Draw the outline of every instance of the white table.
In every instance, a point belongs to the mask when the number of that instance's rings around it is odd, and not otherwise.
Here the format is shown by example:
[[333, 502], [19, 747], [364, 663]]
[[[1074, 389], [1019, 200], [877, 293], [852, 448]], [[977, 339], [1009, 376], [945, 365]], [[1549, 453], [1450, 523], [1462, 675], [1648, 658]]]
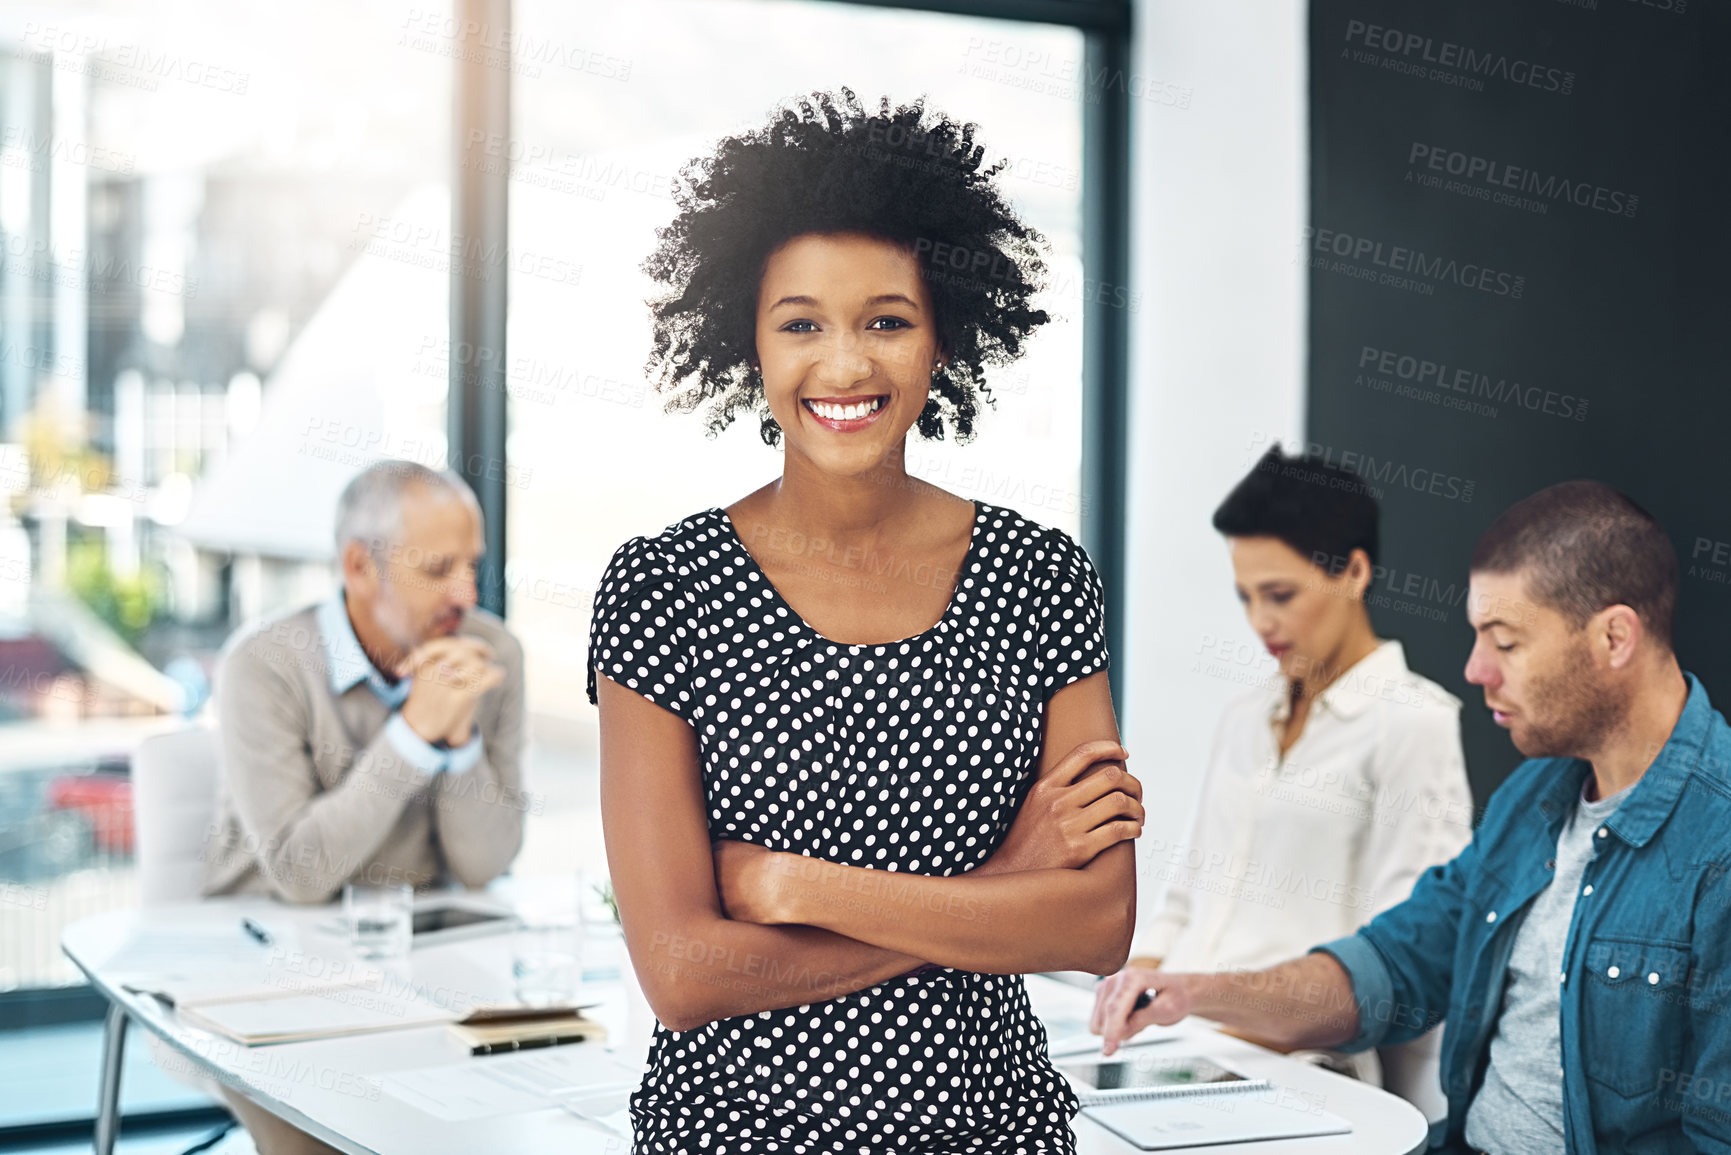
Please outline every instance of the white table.
[[[129, 1020], [160, 1037], [196, 1071], [219, 1081], [339, 1150], [360, 1155], [399, 1152], [433, 1155], [483, 1150], [625, 1155], [628, 1142], [557, 1107], [456, 1123], [434, 1117], [376, 1088], [378, 1078], [388, 1073], [473, 1059], [442, 1024], [250, 1049], [186, 1023], [154, 997], [125, 990], [123, 984], [146, 984], [153, 972], [128, 963], [128, 947], [143, 930], [158, 938], [180, 931], [204, 940], [226, 928], [240, 938], [239, 919], [249, 914], [278, 934], [277, 946], [325, 959], [347, 958], [346, 942], [327, 927], [335, 913], [329, 908], [294, 908], [256, 897], [105, 913], [68, 926], [62, 948], [110, 1003], [96, 1154], [109, 1155], [114, 1141], [121, 1049]], [[1163, 1045], [1226, 1060], [1250, 1075], [1263, 1076], [1354, 1124], [1351, 1136], [1190, 1149], [1190, 1155], [1287, 1155], [1317, 1151], [1337, 1155], [1408, 1155], [1424, 1147], [1428, 1129], [1421, 1113], [1393, 1095], [1196, 1025], [1184, 1029], [1195, 1037]], [[498, 934], [414, 949], [408, 961], [415, 981], [491, 1001], [510, 1002], [510, 935]], [[627, 1061], [641, 1065], [644, 1023], [620, 983], [585, 984], [583, 998], [603, 1001], [592, 1014], [608, 1026], [611, 1048]], [[1084, 1021], [1093, 998], [1088, 991], [1033, 975], [1027, 981], [1037, 1012], [1051, 1023]], [[1079, 1155], [1121, 1155], [1136, 1150], [1083, 1115], [1075, 1120]]]
[[[1222, 1061], [1249, 1076], [1265, 1078], [1281, 1090], [1281, 1097], [1304, 1109], [1319, 1108], [1346, 1119], [1353, 1127], [1353, 1134], [1267, 1142], [1241, 1143], [1185, 1148], [1177, 1155], [1408, 1155], [1425, 1150], [1430, 1130], [1423, 1114], [1408, 1102], [1376, 1088], [1222, 1033], [1192, 1019], [1176, 1028], [1181, 1037], [1161, 1044], [1150, 1054], [1198, 1054]], [[1027, 985], [1035, 1011], [1049, 1026], [1085, 1022], [1094, 1002], [1092, 992], [1043, 976], [1028, 976]], [[1078, 1155], [1123, 1155], [1140, 1151], [1083, 1113], [1074, 1119]], [[1061, 1050], [1064, 1032], [1051, 1030], [1051, 1045]]]

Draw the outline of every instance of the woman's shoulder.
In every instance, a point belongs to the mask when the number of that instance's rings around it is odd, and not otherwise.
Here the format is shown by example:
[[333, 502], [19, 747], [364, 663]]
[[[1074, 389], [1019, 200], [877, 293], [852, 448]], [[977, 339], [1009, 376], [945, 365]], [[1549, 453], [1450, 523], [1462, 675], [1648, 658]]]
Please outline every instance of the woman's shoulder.
[[679, 583], [697, 577], [720, 551], [719, 543], [728, 530], [725, 512], [718, 508], [710, 508], [690, 515], [667, 526], [658, 534], [633, 537], [618, 546], [609, 563], [602, 583], [635, 586], [651, 583]]
[[1084, 548], [1067, 531], [1033, 520], [1016, 509], [976, 501], [985, 535], [1002, 546], [1003, 552], [1013, 560], [1020, 558], [1032, 571], [1051, 569], [1066, 574], [1080, 574], [1092, 568]]
[[1407, 704], [1425, 711], [1457, 717], [1463, 706], [1461, 699], [1434, 681], [1409, 669], [1403, 680], [1409, 692], [1409, 700]]
[[1404, 647], [1398, 640], [1389, 639], [1382, 642], [1377, 651], [1365, 664], [1367, 676], [1363, 689], [1397, 721], [1412, 721], [1415, 714], [1447, 716], [1451, 720], [1458, 716], [1462, 704], [1460, 699], [1440, 685], [1414, 670], [1407, 664]]

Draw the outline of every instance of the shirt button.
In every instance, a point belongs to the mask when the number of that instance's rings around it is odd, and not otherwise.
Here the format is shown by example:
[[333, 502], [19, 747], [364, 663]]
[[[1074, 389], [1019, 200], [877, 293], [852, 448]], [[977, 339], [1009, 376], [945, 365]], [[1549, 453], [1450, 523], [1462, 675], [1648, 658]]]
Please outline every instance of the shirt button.
[[1647, 980], [1650, 985], [1656, 985], [1660, 980], [1660, 975], [1656, 972], [1652, 972], [1648, 975]]
[[1593, 892], [1594, 888], [1590, 883], [1584, 887], [1582, 892], [1584, 896], [1590, 896]]
[[1559, 982], [1566, 985], [1567, 976], [1566, 972], [1559, 974]]
[[1487, 913], [1485, 920], [1487, 924], [1496, 922], [1497, 914], [1494, 910]]
[[1608, 968], [1607, 973], [1608, 977], [1615, 979], [1620, 976], [1620, 967], [1613, 965]]
[[1554, 871], [1556, 864], [1556, 859], [1551, 859], [1546, 862], [1545, 867], [1546, 871]]
[[1602, 839], [1608, 836], [1608, 827], [1600, 827], [1597, 832], [1597, 836]]

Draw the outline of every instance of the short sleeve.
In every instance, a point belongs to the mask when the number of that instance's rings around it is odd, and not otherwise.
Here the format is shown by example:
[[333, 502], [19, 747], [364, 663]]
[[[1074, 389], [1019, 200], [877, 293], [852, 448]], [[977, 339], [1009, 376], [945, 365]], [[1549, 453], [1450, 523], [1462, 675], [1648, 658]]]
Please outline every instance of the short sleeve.
[[1047, 701], [1060, 690], [1074, 682], [1109, 668], [1109, 657], [1106, 644], [1104, 594], [1102, 582], [1083, 548], [1066, 534], [1053, 531], [1054, 544], [1039, 597], [1038, 667], [1043, 701]]
[[597, 703], [597, 673], [602, 674], [689, 722], [691, 705], [689, 651], [693, 630], [694, 601], [684, 579], [656, 542], [639, 536], [618, 548], [604, 573], [596, 593], [590, 631], [587, 684], [589, 702]]

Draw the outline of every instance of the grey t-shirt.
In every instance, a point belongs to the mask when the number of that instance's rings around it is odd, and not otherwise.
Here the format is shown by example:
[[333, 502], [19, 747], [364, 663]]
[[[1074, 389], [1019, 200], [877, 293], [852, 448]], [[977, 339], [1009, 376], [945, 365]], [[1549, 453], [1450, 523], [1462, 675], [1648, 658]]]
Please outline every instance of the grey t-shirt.
[[1536, 897], [1514, 940], [1498, 1023], [1490, 1045], [1490, 1063], [1482, 1086], [1468, 1109], [1465, 1137], [1468, 1144], [1496, 1155], [1553, 1155], [1565, 1149], [1560, 1029], [1560, 995], [1564, 949], [1575, 904], [1583, 895], [1582, 876], [1596, 852], [1595, 832], [1617, 808], [1630, 788], [1594, 802], [1583, 797], [1559, 836], [1554, 875], [1549, 885]]

